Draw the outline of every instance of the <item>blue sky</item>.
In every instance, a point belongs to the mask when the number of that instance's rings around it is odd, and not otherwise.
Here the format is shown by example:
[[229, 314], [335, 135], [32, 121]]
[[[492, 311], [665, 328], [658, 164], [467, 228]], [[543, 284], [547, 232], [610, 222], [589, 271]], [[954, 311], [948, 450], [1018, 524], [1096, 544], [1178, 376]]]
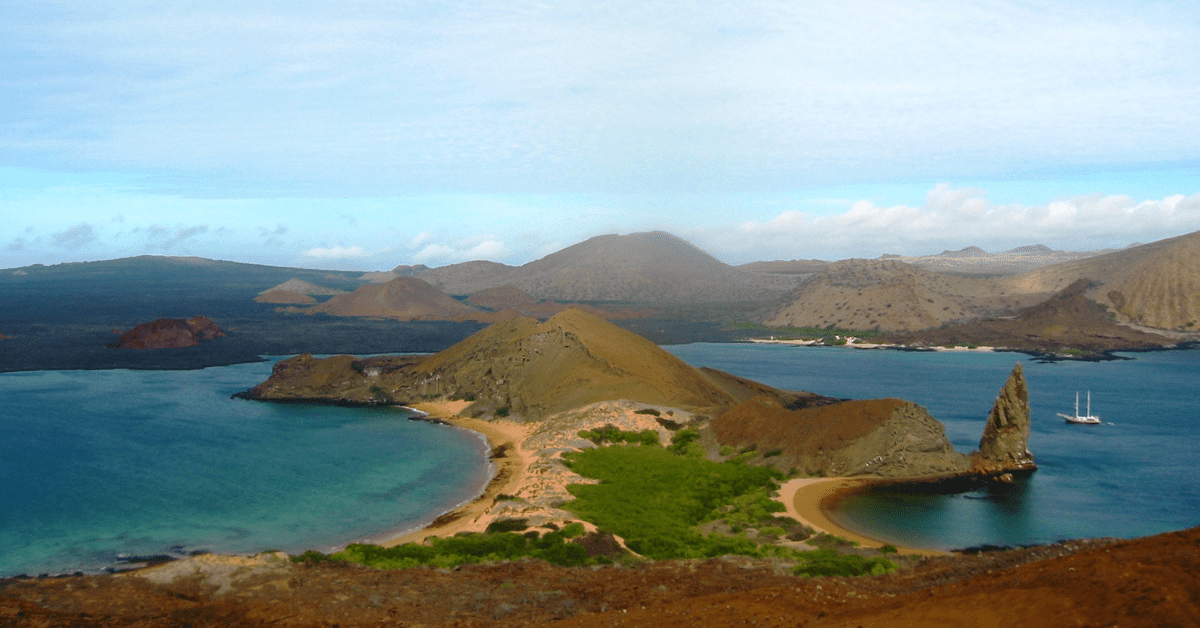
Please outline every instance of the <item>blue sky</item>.
[[595, 235], [664, 229], [731, 263], [768, 259], [875, 257], [883, 253], [922, 254], [977, 245], [994, 252], [1034, 242], [1074, 250], [1119, 246], [1200, 230], [1200, 4], [1177, 2], [774, 2], [378, 2], [0, 2], [0, 268], [149, 254], [190, 255], [278, 265], [371, 270], [416, 263], [439, 265], [478, 258], [520, 264]]

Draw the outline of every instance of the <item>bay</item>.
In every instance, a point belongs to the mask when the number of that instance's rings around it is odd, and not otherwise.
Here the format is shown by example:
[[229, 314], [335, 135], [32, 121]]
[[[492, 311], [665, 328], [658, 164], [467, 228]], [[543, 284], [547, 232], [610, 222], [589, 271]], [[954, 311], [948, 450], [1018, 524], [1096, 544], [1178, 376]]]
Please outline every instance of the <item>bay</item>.
[[[1111, 537], [1131, 538], [1200, 525], [1200, 487], [1194, 478], [1200, 434], [1200, 351], [1172, 351], [1124, 354], [1128, 359], [1098, 362], [1071, 361], [1042, 363], [1022, 354], [1002, 352], [912, 352], [758, 344], [692, 344], [665, 348], [695, 366], [709, 366], [785, 389], [806, 390], [843, 398], [898, 397], [919, 403], [946, 426], [947, 436], [960, 453], [976, 449], [989, 410], [1015, 363], [1022, 363], [1030, 393], [1032, 422], [1029, 446], [1040, 469], [1010, 491], [933, 495], [912, 491], [871, 491], [844, 499], [832, 514], [834, 520], [848, 529], [897, 544], [938, 549], [1044, 543], [1070, 538]], [[1095, 426], [1066, 424], [1056, 413], [1073, 413], [1076, 390], [1083, 394], [1092, 391], [1092, 409], [1104, 422]]]
[[419, 526], [479, 493], [488, 479], [487, 445], [478, 434], [408, 418], [412, 415], [400, 408], [355, 408], [294, 404], [272, 404], [230, 398], [231, 394], [259, 383], [271, 373], [272, 361], [188, 371], [46, 371], [0, 374], [0, 576], [101, 570], [112, 566], [123, 556], [176, 555], [199, 551], [251, 553], [268, 549], [327, 551], [353, 540], [376, 538]]

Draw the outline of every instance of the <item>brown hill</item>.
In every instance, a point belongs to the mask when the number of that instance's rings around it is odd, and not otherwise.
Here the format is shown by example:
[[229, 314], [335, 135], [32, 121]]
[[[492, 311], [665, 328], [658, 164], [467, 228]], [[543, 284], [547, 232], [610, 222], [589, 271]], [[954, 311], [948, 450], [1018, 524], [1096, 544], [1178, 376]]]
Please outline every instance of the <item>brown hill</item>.
[[942, 346], [960, 346], [983, 345], [1042, 352], [1058, 352], [1065, 348], [1095, 353], [1125, 349], [1150, 348], [1173, 344], [1171, 339], [1120, 325], [1111, 320], [1107, 309], [1084, 296], [1092, 282], [1081, 278], [1050, 299], [1022, 310], [1011, 318], [982, 320], [928, 330], [890, 335], [881, 338], [882, 342], [913, 345]]
[[274, 291], [286, 291], [304, 295], [329, 296], [343, 294], [347, 291], [322, 286], [300, 279], [294, 278], [258, 293], [264, 295]]
[[263, 293], [256, 296], [254, 300], [260, 303], [305, 305], [318, 303], [312, 296], [288, 290], [279, 290], [275, 289]]
[[197, 316], [190, 319], [159, 319], [141, 324], [122, 334], [117, 341], [107, 346], [111, 348], [140, 349], [183, 348], [199, 345], [201, 340], [208, 340], [227, 336], [214, 321], [204, 316]]
[[292, 400], [308, 399], [342, 403], [396, 403], [445, 398], [474, 400], [467, 414], [512, 414], [533, 420], [599, 401], [623, 399], [682, 408], [711, 408], [731, 405], [739, 400], [719, 383], [647, 340], [588, 313], [571, 308], [542, 323], [528, 317], [498, 322], [442, 352], [424, 358], [385, 358], [358, 360], [345, 356], [321, 360], [305, 355], [278, 363], [270, 379], [244, 394], [251, 399]]
[[966, 459], [955, 451], [944, 433], [944, 427], [919, 405], [899, 399], [856, 400], [800, 409], [790, 409], [769, 397], [755, 397], [723, 413], [711, 423], [711, 428], [720, 444], [741, 447], [753, 444], [760, 453], [771, 454], [761, 461], [786, 471], [793, 469], [806, 475], [846, 476], [868, 474], [888, 477], [954, 473], [967, 471]]
[[1200, 331], [1200, 231], [1086, 259], [1043, 268], [1023, 275], [1002, 280], [1007, 290], [1026, 293], [1057, 292], [1084, 277], [1098, 281], [1087, 293], [1088, 297], [1112, 309], [1120, 321], [1162, 329]]
[[793, 275], [750, 272], [724, 264], [686, 241], [665, 232], [651, 232], [625, 235], [602, 235], [576, 244], [519, 267], [513, 267], [491, 262], [475, 261], [422, 271], [418, 276], [449, 294], [469, 294], [509, 284], [518, 287], [535, 298], [559, 301], [619, 301], [687, 303], [772, 300], [794, 288], [797, 280]]
[[760, 457], [754, 461], [787, 472], [794, 470], [809, 475], [844, 476], [866, 475], [896, 478], [912, 478], [917, 476], [997, 478], [1008, 472], [1030, 472], [1037, 469], [1027, 448], [1030, 420], [1027, 389], [1021, 367], [1017, 365], [1001, 390], [981, 437], [979, 451], [969, 456], [957, 453], [945, 434], [944, 426], [917, 404], [899, 399], [846, 400], [830, 403], [828, 399], [790, 401], [773, 394], [761, 394], [728, 409], [711, 422], [710, 428], [719, 445], [743, 448], [753, 444]]
[[505, 285], [516, 268], [511, 266], [490, 261], [478, 260], [418, 271], [415, 275], [448, 294], [457, 295], [473, 294], [487, 289]]
[[834, 262], [804, 282], [766, 322], [773, 326], [814, 327], [832, 326], [851, 329], [877, 329], [885, 331], [899, 331], [925, 329], [999, 310], [1003, 311], [1040, 300], [1040, 295], [1034, 296], [1006, 293], [1004, 287], [989, 279], [959, 277], [935, 273], [893, 260], [856, 260]]
[[329, 314], [337, 316], [355, 316], [389, 318], [408, 320], [420, 318], [448, 318], [475, 313], [476, 309], [441, 292], [420, 279], [409, 277], [395, 278], [387, 283], [363, 286], [351, 293], [338, 295], [326, 302], [308, 309], [308, 312]]

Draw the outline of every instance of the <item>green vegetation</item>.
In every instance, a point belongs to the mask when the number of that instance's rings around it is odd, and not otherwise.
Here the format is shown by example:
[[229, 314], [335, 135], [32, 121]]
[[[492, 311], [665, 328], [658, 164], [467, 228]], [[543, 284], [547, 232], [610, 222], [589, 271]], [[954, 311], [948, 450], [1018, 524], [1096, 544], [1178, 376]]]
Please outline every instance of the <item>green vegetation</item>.
[[879, 575], [895, 572], [897, 568], [896, 564], [889, 560], [879, 557], [866, 558], [855, 554], [840, 555], [831, 550], [824, 549], [808, 553], [804, 563], [793, 568], [793, 574], [805, 577]]
[[654, 416], [656, 417], [661, 416], [661, 412], [659, 410], [651, 408], [638, 409], [640, 410], [635, 411], [635, 414], [640, 414]]
[[672, 436], [671, 443], [668, 448], [670, 452], [677, 455], [695, 458], [703, 458], [706, 452], [703, 446], [700, 442], [700, 435], [698, 430], [694, 428], [686, 428], [675, 432]]
[[595, 430], [583, 430], [578, 433], [580, 437], [587, 439], [598, 445], [613, 443], [623, 443], [652, 445], [656, 446], [660, 444], [657, 430], [649, 429], [636, 432], [622, 430], [611, 424], [607, 424]]
[[885, 544], [879, 549], [880, 553], [887, 554], [894, 554], [898, 552], [898, 549], [893, 545], [889, 544]]
[[504, 406], [497, 409], [495, 413], [495, 416], [503, 418], [503, 417], [507, 417], [510, 413], [510, 409], [508, 406]]
[[674, 455], [670, 450], [648, 447], [606, 447], [568, 455], [570, 467], [583, 476], [602, 480], [598, 485], [573, 485], [568, 488], [576, 498], [564, 507], [581, 518], [624, 538], [631, 550], [655, 559], [711, 557], [730, 553], [754, 556], [791, 556], [798, 553], [785, 548], [759, 544], [749, 538], [702, 534], [694, 528], [701, 523], [736, 515], [749, 524], [757, 507], [765, 514], [773, 511], [768, 496], [780, 474], [768, 468], [711, 462], [697, 457]]
[[398, 569], [422, 566], [443, 567], [516, 559], [529, 557], [564, 566], [576, 566], [609, 562], [601, 558], [590, 558], [583, 546], [567, 542], [566, 529], [541, 535], [536, 532], [521, 534], [514, 532], [490, 532], [459, 535], [447, 538], [433, 538], [429, 546], [412, 543], [389, 548], [366, 544], [351, 544], [344, 550], [327, 556], [311, 550], [296, 558], [297, 562], [339, 561], [361, 564], [383, 569]]

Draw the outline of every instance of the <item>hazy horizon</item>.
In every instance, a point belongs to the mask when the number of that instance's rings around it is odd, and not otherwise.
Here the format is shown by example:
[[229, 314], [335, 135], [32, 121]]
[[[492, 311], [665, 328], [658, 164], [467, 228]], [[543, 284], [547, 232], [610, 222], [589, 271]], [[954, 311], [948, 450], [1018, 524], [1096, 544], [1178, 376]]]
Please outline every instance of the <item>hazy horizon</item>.
[[1114, 248], [1200, 231], [1200, 6], [1117, 2], [1041, 5], [1005, 1], [915, 2], [606, 3], [522, 2], [456, 4], [212, 2], [181, 6], [67, 1], [6, 5], [0, 36], [0, 253], [0, 268], [159, 254], [311, 268], [382, 271], [401, 264], [443, 265], [480, 258], [518, 266], [596, 235], [665, 230], [727, 262], [920, 255], [977, 246], [994, 253], [1037, 242], [1062, 251]]

